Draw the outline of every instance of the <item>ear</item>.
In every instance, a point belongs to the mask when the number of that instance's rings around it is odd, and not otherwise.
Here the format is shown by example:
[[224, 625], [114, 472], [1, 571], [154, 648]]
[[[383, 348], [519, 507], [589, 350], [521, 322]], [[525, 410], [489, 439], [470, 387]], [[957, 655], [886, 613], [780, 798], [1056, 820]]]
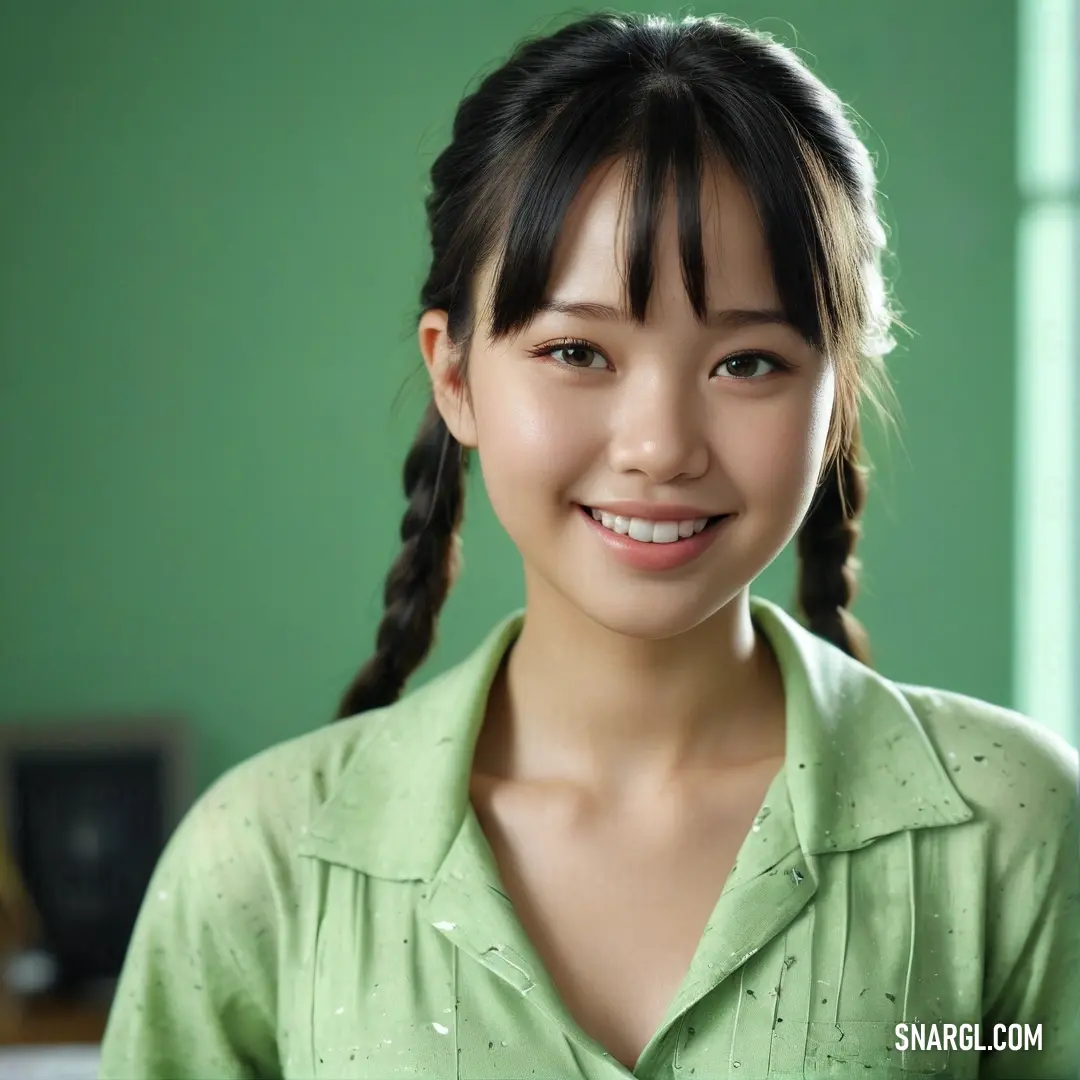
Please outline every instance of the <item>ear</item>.
[[477, 448], [475, 420], [462, 377], [460, 362], [451, 346], [447, 331], [447, 313], [443, 310], [431, 309], [424, 312], [420, 320], [418, 331], [419, 346], [431, 381], [434, 401], [445, 424], [458, 443], [467, 448]]

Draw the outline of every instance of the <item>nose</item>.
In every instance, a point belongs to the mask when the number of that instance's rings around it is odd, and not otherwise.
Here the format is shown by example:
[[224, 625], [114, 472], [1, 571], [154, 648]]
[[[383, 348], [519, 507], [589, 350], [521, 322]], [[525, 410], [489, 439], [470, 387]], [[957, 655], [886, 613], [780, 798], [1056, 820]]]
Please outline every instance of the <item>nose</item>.
[[673, 379], [656, 378], [633, 386], [627, 384], [613, 411], [609, 442], [609, 461], [616, 471], [641, 473], [657, 484], [702, 476], [708, 466], [709, 450], [703, 407], [698, 395]]

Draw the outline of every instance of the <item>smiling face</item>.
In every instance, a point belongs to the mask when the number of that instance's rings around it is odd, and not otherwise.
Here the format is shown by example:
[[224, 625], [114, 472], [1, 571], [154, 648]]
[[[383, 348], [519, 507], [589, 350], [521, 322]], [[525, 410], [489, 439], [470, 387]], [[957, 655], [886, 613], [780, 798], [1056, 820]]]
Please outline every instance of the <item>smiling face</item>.
[[[750, 320], [730, 313], [780, 311], [763, 233], [750, 196], [731, 173], [722, 170], [701, 188], [708, 310], [723, 315], [698, 323], [683, 286], [674, 198], [669, 194], [659, 224], [650, 304], [645, 326], [596, 314], [542, 311], [523, 332], [496, 344], [478, 324], [468, 359], [468, 398], [456, 393], [449, 375], [455, 361], [445, 337], [445, 312], [425, 312], [419, 337], [441, 413], [458, 442], [477, 449], [487, 491], [496, 514], [523, 557], [528, 604], [567, 605], [615, 633], [645, 639], [670, 638], [701, 624], [737, 597], [788, 544], [808, 509], [823, 461], [835, 395], [834, 368], [788, 324]], [[620, 164], [592, 175], [576, 196], [561, 234], [546, 298], [557, 304], [592, 304], [623, 310], [625, 242]], [[731, 515], [695, 540], [693, 558], [645, 554], [628, 537], [614, 538], [582, 510], [627, 502], [695, 508], [704, 515]], [[477, 282], [477, 310], [484, 313], [494, 280], [490, 264]]]

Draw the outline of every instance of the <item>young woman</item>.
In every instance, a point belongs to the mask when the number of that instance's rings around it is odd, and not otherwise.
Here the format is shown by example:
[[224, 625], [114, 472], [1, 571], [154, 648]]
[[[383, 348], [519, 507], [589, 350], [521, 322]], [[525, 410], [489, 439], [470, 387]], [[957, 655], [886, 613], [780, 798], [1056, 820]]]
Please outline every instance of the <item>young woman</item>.
[[[954, 693], [899, 685], [870, 670], [863, 631], [849, 613], [865, 478], [860, 471], [859, 400], [879, 392], [890, 327], [872, 163], [836, 99], [785, 47], [716, 18], [673, 20], [600, 14], [524, 45], [459, 106], [450, 146], [435, 161], [427, 206], [433, 258], [422, 292], [417, 334], [434, 395], [404, 469], [407, 509], [374, 654], [344, 697], [340, 722], [273, 748], [230, 772], [193, 808], [162, 857], [135, 931], [103, 1049], [103, 1077], [541, 1078], [611, 1080], [620, 1077], [1060, 1077], [1072, 1074], [1080, 1046], [1077, 755], [1023, 716]], [[455, 568], [466, 458], [475, 450], [494, 509], [523, 558], [527, 598], [457, 667], [402, 699], [405, 682], [427, 653]], [[799, 547], [801, 624], [748, 589], [792, 538]]]

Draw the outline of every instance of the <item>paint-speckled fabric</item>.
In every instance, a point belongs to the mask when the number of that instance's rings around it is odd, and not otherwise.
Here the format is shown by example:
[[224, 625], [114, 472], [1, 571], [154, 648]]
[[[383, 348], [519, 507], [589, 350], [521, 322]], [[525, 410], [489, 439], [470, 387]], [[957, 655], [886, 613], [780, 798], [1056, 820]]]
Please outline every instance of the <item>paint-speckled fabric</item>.
[[[960, 695], [892, 684], [807, 632], [776, 606], [755, 598], [753, 615], [779, 657], [787, 695], [787, 752], [707, 925], [685, 980], [632, 1073], [639, 1078], [950, 1077], [1072, 1078], [1080, 1055], [1080, 839], [1077, 754], [1061, 740], [1014, 713]], [[490, 682], [522, 623], [520, 612], [503, 621], [469, 659], [388, 708], [329, 725], [264, 752], [223, 776], [188, 814], [159, 862], [136, 926], [103, 1045], [102, 1080], [266, 1078], [614, 1080], [632, 1075], [579, 1029], [564, 1006], [502, 891], [495, 861], [467, 797], [471, 760]], [[902, 1052], [894, 1047], [897, 1022], [981, 1023], [984, 1044], [996, 1022], [1042, 1024], [1042, 1052], [988, 1053], [952, 1048]]]

